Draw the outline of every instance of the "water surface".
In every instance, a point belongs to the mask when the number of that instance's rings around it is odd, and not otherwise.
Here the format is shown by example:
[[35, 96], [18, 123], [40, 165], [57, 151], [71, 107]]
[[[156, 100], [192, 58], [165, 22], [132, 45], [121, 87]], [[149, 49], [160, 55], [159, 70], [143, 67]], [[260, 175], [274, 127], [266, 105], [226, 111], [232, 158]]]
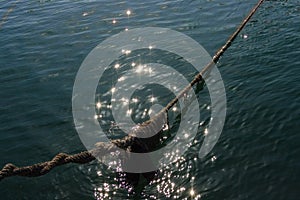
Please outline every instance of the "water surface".
[[[300, 92], [299, 31], [300, 24], [298, 0], [288, 1], [266, 1], [254, 16], [217, 65], [222, 75], [227, 94], [227, 118], [221, 137], [212, 152], [204, 159], [197, 159], [200, 142], [196, 142], [185, 154], [184, 159], [180, 159], [168, 168], [162, 169], [158, 177], [149, 184], [143, 185], [136, 192], [119, 187], [115, 172], [96, 162], [83, 165], [70, 164], [56, 168], [48, 174], [38, 178], [11, 177], [0, 182], [1, 195], [3, 199], [172, 199], [276, 199], [297, 199], [299, 195], [300, 140], [299, 135]], [[197, 1], [160, 1], [156, 0], [144, 1], [61, 1], [1, 1], [0, 12], [1, 19], [0, 32], [0, 150], [1, 167], [9, 162], [22, 166], [49, 160], [59, 152], [76, 153], [85, 150], [74, 127], [71, 103], [73, 85], [77, 71], [85, 57], [94, 47], [105, 39], [126, 29], [151, 26], [169, 28], [183, 33], [191, 37], [203, 46], [212, 55], [226, 40], [243, 18], [254, 5], [254, 1], [229, 0]], [[207, 88], [198, 94], [204, 98], [202, 108], [204, 125], [199, 131], [199, 135], [203, 134], [207, 125], [209, 106]], [[166, 56], [166, 64], [173, 65], [179, 64]], [[163, 53], [151, 58], [155, 61], [164, 59]], [[190, 80], [193, 76], [188, 70], [184, 73]], [[133, 13], [129, 16], [125, 15], [128, 8]], [[107, 77], [104, 81], [110, 82], [111, 77]]]

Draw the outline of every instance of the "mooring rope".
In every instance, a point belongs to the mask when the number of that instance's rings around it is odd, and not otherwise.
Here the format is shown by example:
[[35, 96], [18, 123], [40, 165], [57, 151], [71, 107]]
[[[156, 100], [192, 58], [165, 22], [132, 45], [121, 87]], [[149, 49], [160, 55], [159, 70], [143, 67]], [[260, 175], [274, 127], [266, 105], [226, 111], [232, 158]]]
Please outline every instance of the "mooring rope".
[[206, 65], [203, 70], [200, 71], [190, 83], [190, 84], [179, 93], [179, 95], [174, 98], [164, 109], [166, 111], [167, 111], [173, 107], [178, 101], [181, 98], [197, 83], [203, 81], [203, 77], [205, 73], [211, 69], [214, 65], [214, 64], [218, 62], [220, 58], [223, 54], [231, 45], [231, 44], [247, 23], [254, 14], [259, 7], [263, 2], [265, 0], [260, 0], [238, 27], [235, 32], [231, 35], [227, 41], [215, 54], [211, 62]]
[[[115, 146], [128, 150], [130, 146], [134, 145], [139, 148], [146, 150], [151, 146], [151, 142], [144, 145], [145, 140], [141, 140], [136, 137], [128, 136], [122, 139], [112, 140], [111, 143], [97, 143], [96, 148], [90, 151], [86, 151], [72, 155], [61, 153], [57, 154], [52, 160], [36, 164], [29, 166], [22, 167], [18, 167], [10, 163], [5, 165], [0, 172], [0, 181], [6, 177], [15, 176], [25, 176], [29, 177], [40, 176], [45, 174], [49, 172], [57, 166], [63, 165], [69, 163], [74, 163], [83, 164], [88, 163], [96, 159], [93, 155], [96, 153], [104, 154], [111, 151], [115, 149]], [[203, 81], [203, 77], [214, 65], [220, 58], [225, 51], [229, 48], [231, 44], [257, 10], [264, 0], [260, 0], [250, 12], [247, 16], [238, 27], [235, 32], [231, 35], [227, 41], [216, 53], [213, 58], [211, 62], [207, 64], [203, 70], [195, 76], [195, 77], [186, 88], [185, 88], [160, 112], [166, 112], [170, 110], [178, 101], [181, 98], [197, 83]], [[149, 125], [149, 120], [144, 124], [148, 123]], [[144, 125], [142, 123], [141, 127]]]

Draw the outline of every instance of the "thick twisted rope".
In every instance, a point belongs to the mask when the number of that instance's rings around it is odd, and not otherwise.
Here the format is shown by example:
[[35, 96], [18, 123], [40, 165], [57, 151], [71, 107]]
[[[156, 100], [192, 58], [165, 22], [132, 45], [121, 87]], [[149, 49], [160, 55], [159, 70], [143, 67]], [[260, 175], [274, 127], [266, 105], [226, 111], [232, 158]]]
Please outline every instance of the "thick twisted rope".
[[244, 27], [260, 6], [264, 1], [265, 0], [260, 0], [245, 18], [235, 31], [228, 39], [224, 45], [216, 52], [213, 58], [210, 63], [207, 64], [194, 78], [187, 87], [183, 89], [179, 94], [179, 95], [174, 98], [164, 109], [166, 111], [170, 110], [178, 101], [181, 98], [197, 83], [204, 81], [203, 77], [214, 65], [214, 64], [218, 62], [220, 58], [223, 54], [231, 45], [231, 44]]
[[10, 163], [6, 164], [0, 172], [0, 180], [1, 180], [7, 177], [14, 176], [21, 176], [34, 177], [43, 175], [47, 173], [57, 166], [63, 165], [69, 163], [75, 163], [82, 164], [91, 162], [91, 161], [96, 159], [92, 154], [87, 151], [83, 151], [85, 152], [77, 153], [79, 154], [69, 155], [64, 153], [60, 153], [55, 156], [52, 160], [41, 163], [36, 164], [29, 166], [22, 167], [18, 167]]
[[[146, 152], [152, 144], [151, 139], [145, 140], [141, 140], [136, 137], [128, 136], [124, 138], [116, 140], [112, 140], [112, 143], [108, 144], [104, 143], [97, 143], [96, 148], [91, 151], [86, 151], [73, 155], [69, 155], [64, 153], [60, 153], [55, 156], [52, 160], [36, 164], [29, 166], [22, 167], [18, 167], [10, 163], [6, 164], [0, 172], [0, 181], [6, 177], [15, 176], [24, 176], [31, 177], [40, 176], [45, 174], [51, 171], [55, 167], [69, 163], [74, 163], [83, 164], [88, 163], [96, 159], [93, 155], [99, 153], [104, 154], [111, 151], [115, 149], [115, 145], [121, 148], [126, 149], [130, 148], [136, 151], [136, 149], [142, 149]], [[250, 12], [247, 16], [242, 22], [236, 30], [229, 38], [225, 44], [217, 51], [213, 58], [211, 62], [207, 64], [203, 70], [198, 74], [194, 78], [187, 87], [182, 90], [179, 95], [174, 98], [161, 112], [166, 112], [172, 108], [178, 101], [181, 98], [197, 83], [203, 81], [203, 77], [214, 65], [219, 60], [222, 55], [230, 46], [233, 41], [244, 27], [257, 10], [264, 0], [260, 0]], [[144, 124], [149, 124], [149, 121]], [[1, 29], [1, 23], [0, 26]]]
[[[103, 155], [106, 155], [111, 152], [115, 152], [120, 148], [128, 151], [141, 152], [147, 152], [155, 147], [159, 142], [159, 138], [162, 131], [155, 135], [149, 138], [142, 138], [142, 139], [133, 136], [138, 129], [131, 133], [132, 136], [127, 136], [121, 139], [111, 140], [111, 143], [99, 142], [95, 144], [95, 148], [89, 151], [85, 151], [72, 155], [64, 153], [60, 153], [55, 156], [52, 160], [40, 163], [35, 164], [30, 166], [18, 167], [10, 163], [6, 164], [0, 172], [0, 181], [6, 177], [15, 176], [19, 176], [34, 177], [43, 175], [49, 172], [54, 168], [58, 166], [63, 165], [70, 163], [74, 163], [81, 164], [89, 163], [97, 158], [102, 158]], [[141, 129], [139, 130], [152, 128], [148, 125], [149, 121], [148, 121], [138, 127]], [[155, 119], [161, 119], [160, 117]]]

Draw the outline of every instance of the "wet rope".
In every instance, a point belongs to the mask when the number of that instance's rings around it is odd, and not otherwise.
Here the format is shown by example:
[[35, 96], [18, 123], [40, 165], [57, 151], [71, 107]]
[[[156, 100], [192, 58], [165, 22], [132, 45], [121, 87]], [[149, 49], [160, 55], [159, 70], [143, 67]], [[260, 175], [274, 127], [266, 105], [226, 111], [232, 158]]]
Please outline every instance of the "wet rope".
[[[135, 149], [140, 148], [146, 150], [151, 146], [151, 142], [149, 140], [139, 139], [137, 137], [127, 136], [122, 139], [112, 140], [111, 143], [96, 143], [96, 148], [90, 151], [86, 151], [72, 155], [61, 153], [57, 154], [52, 160], [36, 164], [29, 166], [22, 167], [18, 167], [10, 163], [5, 165], [0, 172], [0, 181], [6, 177], [15, 176], [24, 176], [31, 177], [40, 176], [45, 174], [51, 171], [55, 167], [69, 163], [74, 163], [83, 164], [88, 163], [96, 159], [93, 155], [102, 154], [115, 150], [115, 146], [128, 150], [130, 147], [135, 146]], [[198, 74], [194, 78], [187, 87], [182, 90], [179, 95], [174, 98], [161, 112], [166, 112], [174, 106], [178, 101], [181, 98], [197, 83], [203, 81], [203, 77], [214, 65], [219, 60], [222, 55], [230, 46], [233, 41], [244, 27], [257, 10], [264, 0], [260, 0], [250, 12], [247, 16], [242, 22], [236, 30], [229, 38], [225, 44], [217, 51], [210, 63], [206, 65], [204, 69]], [[146, 126], [149, 121], [145, 122]], [[142, 123], [141, 127], [144, 125]], [[0, 26], [1, 29], [1, 23]]]
[[62, 165], [69, 163], [75, 163], [82, 164], [91, 162], [91, 161], [96, 159], [92, 154], [87, 151], [83, 151], [85, 152], [77, 153], [79, 154], [69, 155], [64, 153], [60, 153], [55, 156], [52, 160], [41, 163], [36, 164], [29, 166], [22, 167], [18, 167], [10, 163], [6, 164], [0, 172], [0, 180], [1, 180], [7, 177], [14, 176], [21, 176], [34, 177], [43, 175], [47, 173], [53, 169], [54, 167]]
[[214, 64], [218, 62], [220, 58], [223, 54], [231, 45], [231, 44], [241, 31], [260, 6], [264, 1], [265, 0], [260, 0], [250, 12], [238, 27], [235, 32], [231, 35], [227, 41], [216, 53], [210, 63], [207, 64], [195, 77], [186, 88], [183, 89], [179, 94], [179, 95], [174, 98], [164, 109], [166, 111], [170, 110], [192, 87], [197, 83], [204, 81], [203, 77], [207, 71], [208, 72], [214, 65]]
[[107, 143], [101, 142], [95, 144], [96, 148], [95, 148], [90, 151], [85, 151], [75, 154], [71, 155], [64, 153], [60, 153], [55, 156], [52, 160], [40, 163], [35, 164], [30, 166], [18, 167], [10, 163], [5, 165], [0, 172], [0, 181], [5, 178], [12, 176], [37, 177], [45, 174], [51, 171], [55, 167], [71, 163], [83, 164], [88, 163], [96, 159], [95, 155], [100, 157], [107, 154], [111, 152], [115, 152], [117, 150], [116, 146], [117, 147], [127, 150], [131, 147], [130, 151], [135, 150], [141, 150], [145, 152], [149, 151], [149, 148], [153, 148], [153, 144], [151, 144], [151, 139], [146, 138], [145, 140], [136, 137], [130, 136], [126, 136], [125, 138], [121, 139], [112, 140], [111, 143]]

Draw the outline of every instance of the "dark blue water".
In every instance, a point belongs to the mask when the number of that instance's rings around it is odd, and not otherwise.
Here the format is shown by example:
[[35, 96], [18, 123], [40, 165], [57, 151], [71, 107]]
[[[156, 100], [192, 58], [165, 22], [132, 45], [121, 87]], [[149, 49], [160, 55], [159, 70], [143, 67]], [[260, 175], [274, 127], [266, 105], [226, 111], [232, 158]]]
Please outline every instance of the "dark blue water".
[[[0, 181], [1, 199], [185, 199], [275, 199], [294, 200], [299, 199], [300, 175], [300, 139], [299, 135], [300, 93], [300, 63], [299, 59], [300, 47], [300, 21], [299, 12], [300, 2], [296, 0], [288, 1], [266, 1], [254, 16], [217, 65], [222, 75], [227, 95], [227, 118], [221, 137], [211, 153], [203, 159], [196, 159], [201, 144], [196, 142], [185, 154], [184, 159], [178, 160], [168, 168], [162, 169], [158, 177], [149, 184], [142, 185], [137, 192], [131, 192], [118, 186], [115, 172], [96, 162], [83, 165], [70, 164], [56, 168], [47, 175], [35, 178], [11, 177]], [[222, 45], [240, 22], [254, 5], [256, 1], [223, 1], [219, 0], [209, 1], [120, 1], [0, 1], [0, 92], [0, 168], [9, 162], [20, 166], [29, 165], [48, 160], [59, 152], [76, 153], [85, 150], [74, 126], [72, 112], [72, 90], [76, 74], [83, 60], [94, 47], [105, 39], [126, 29], [151, 26], [169, 28], [183, 33], [191, 37], [203, 46], [212, 55]], [[128, 8], [133, 12], [130, 16], [125, 15]], [[204, 103], [202, 108], [206, 111], [209, 104]], [[205, 88], [200, 94], [208, 96]]]

